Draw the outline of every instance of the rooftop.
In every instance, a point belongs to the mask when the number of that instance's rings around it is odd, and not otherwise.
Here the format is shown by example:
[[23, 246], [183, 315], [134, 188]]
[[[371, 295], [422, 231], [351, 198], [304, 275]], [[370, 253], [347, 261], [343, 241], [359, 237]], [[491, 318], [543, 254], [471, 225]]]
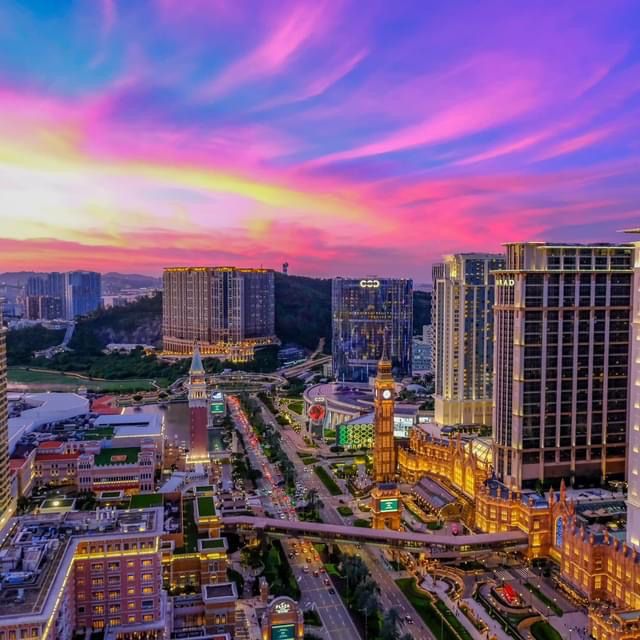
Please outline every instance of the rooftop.
[[197, 505], [198, 513], [200, 517], [208, 517], [216, 515], [216, 511], [214, 502], [212, 496], [200, 496], [196, 499], [197, 501]]
[[105, 466], [123, 464], [121, 465], [138, 463], [138, 458], [140, 451], [140, 447], [114, 447], [110, 448], [103, 448], [94, 458], [94, 464], [97, 466]]

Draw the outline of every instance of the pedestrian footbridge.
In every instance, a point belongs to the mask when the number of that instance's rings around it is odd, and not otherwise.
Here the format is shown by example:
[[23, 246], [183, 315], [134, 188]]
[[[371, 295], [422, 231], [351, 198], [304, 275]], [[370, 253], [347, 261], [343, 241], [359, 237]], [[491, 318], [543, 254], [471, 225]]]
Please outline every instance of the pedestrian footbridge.
[[337, 542], [341, 544], [370, 544], [416, 551], [422, 551], [433, 557], [443, 558], [492, 552], [497, 550], [510, 551], [528, 548], [528, 535], [519, 530], [497, 533], [464, 535], [442, 534], [435, 533], [431, 534], [404, 531], [380, 530], [341, 525], [275, 519], [262, 517], [240, 516], [230, 516], [222, 518], [223, 529], [241, 534], [261, 533], [273, 537], [293, 538], [298, 537], [320, 542]]

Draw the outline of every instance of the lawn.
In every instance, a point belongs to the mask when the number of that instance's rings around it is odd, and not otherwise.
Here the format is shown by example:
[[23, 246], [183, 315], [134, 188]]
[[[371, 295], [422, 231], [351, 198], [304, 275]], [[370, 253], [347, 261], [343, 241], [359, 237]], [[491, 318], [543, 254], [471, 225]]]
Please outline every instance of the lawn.
[[561, 607], [555, 601], [550, 598], [536, 586], [529, 582], [525, 582], [524, 586], [539, 600], [560, 617], [562, 617], [564, 613]]
[[353, 511], [350, 507], [346, 506], [339, 506], [338, 508], [337, 506], [337, 511], [344, 517], [348, 517], [353, 515]]
[[[91, 390], [101, 392], [120, 392], [151, 391], [155, 389], [150, 380], [146, 379], [106, 380], [95, 380], [69, 375], [56, 371], [35, 370], [18, 367], [9, 367], [8, 372], [8, 378], [10, 383], [30, 385], [44, 385], [74, 387], [85, 386]], [[164, 381], [157, 380], [161, 386]]]
[[[471, 636], [463, 625], [456, 619], [454, 615], [446, 606], [443, 602], [438, 600], [435, 606], [432, 600], [426, 595], [422, 593], [417, 589], [415, 578], [403, 578], [395, 581], [396, 583], [434, 635], [439, 640], [449, 640], [453, 637], [458, 637], [464, 640], [472, 640]], [[443, 616], [451, 627], [441, 621]], [[455, 635], [451, 633], [450, 628], [453, 628]]]
[[531, 632], [536, 640], [562, 640], [562, 637], [555, 628], [545, 621], [540, 620], [534, 623], [531, 627]]
[[163, 506], [164, 499], [162, 494], [138, 494], [131, 497], [130, 508], [133, 509], [159, 507]]
[[293, 400], [288, 403], [288, 408], [292, 411], [300, 415], [303, 415], [304, 409], [304, 402], [301, 400]]
[[323, 483], [332, 496], [342, 495], [340, 488], [334, 480], [323, 467], [318, 465], [313, 468], [315, 472]]
[[353, 521], [353, 526], [363, 528], [371, 528], [371, 522], [367, 520], [363, 519], [357, 519]]

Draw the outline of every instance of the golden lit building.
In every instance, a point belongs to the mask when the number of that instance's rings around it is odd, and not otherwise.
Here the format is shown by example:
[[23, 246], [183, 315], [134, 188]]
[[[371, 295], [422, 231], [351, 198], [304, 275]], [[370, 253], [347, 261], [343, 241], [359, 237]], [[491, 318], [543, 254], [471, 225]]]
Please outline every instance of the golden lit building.
[[256, 347], [278, 343], [275, 333], [275, 304], [274, 271], [267, 269], [247, 269], [231, 267], [181, 267], [165, 269], [163, 277], [163, 347], [166, 355], [191, 355], [194, 343], [198, 342], [203, 355], [221, 355], [236, 361], [245, 361], [252, 358]]
[[397, 455], [394, 434], [394, 422], [395, 388], [392, 372], [392, 364], [387, 354], [386, 342], [384, 343], [382, 356], [377, 367], [377, 374], [374, 384], [374, 416], [375, 436], [373, 462], [373, 479], [376, 485], [371, 494], [372, 498], [372, 526], [377, 529], [389, 528], [397, 531], [401, 524], [401, 506], [399, 490], [396, 483], [397, 465]]

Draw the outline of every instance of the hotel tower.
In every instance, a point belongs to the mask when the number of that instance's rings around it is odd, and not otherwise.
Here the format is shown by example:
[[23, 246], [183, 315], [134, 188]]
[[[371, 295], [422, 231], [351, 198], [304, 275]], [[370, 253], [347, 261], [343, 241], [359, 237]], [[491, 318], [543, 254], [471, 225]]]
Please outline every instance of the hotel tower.
[[491, 425], [492, 416], [493, 352], [493, 310], [495, 291], [493, 271], [504, 267], [504, 256], [496, 254], [474, 254], [447, 255], [441, 264], [434, 265], [433, 272], [434, 297], [433, 302], [435, 357], [435, 421], [444, 426], [463, 424]]
[[496, 272], [494, 396], [493, 432], [495, 443], [494, 465], [498, 479], [513, 488], [533, 488], [541, 483], [558, 485], [562, 477], [569, 484], [598, 484], [608, 478], [622, 478], [625, 470], [633, 245], [564, 245], [530, 242], [506, 244], [506, 268]]

